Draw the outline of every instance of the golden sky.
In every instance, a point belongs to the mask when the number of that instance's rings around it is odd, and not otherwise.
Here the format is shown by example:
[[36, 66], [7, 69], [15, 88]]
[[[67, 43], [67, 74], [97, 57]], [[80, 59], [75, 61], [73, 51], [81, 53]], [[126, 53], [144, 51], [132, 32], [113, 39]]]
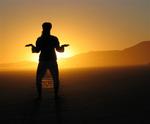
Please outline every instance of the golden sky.
[[102, 50], [122, 49], [133, 45], [138, 42], [146, 40], [150, 40], [150, 0], [1, 0], [0, 4], [0, 57], [1, 63], [7, 63], [21, 61], [27, 61], [34, 60], [38, 57], [31, 53], [31, 49], [23, 47], [28, 43], [35, 43], [36, 39], [41, 35], [41, 24], [46, 21], [50, 21], [53, 25], [52, 34], [58, 37], [61, 44], [65, 43], [69, 43], [71, 45], [66, 49], [66, 53], [62, 54], [65, 56], [71, 56], [79, 53], [91, 51]]

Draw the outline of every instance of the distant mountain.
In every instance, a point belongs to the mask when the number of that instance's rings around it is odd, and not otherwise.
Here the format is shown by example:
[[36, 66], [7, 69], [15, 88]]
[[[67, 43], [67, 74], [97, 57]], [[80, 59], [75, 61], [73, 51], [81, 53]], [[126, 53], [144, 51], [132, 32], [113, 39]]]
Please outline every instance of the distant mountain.
[[61, 65], [62, 66], [67, 68], [74, 67], [93, 67], [110, 66], [126, 66], [141, 65], [145, 65], [150, 63], [150, 41], [144, 41], [137, 44], [134, 46], [127, 48], [123, 50], [119, 50], [105, 51], [97, 51], [80, 54], [72, 57], [65, 60], [60, 61]]
[[[100, 51], [96, 51], [85, 53], [79, 54], [69, 58], [62, 60], [60, 60], [58, 61], [60, 69], [61, 68], [75, 68], [94, 67], [100, 67], [119, 66], [127, 66], [146, 65], [150, 65], [150, 41], [143, 41], [131, 47], [121, 50]], [[24, 61], [24, 62], [2, 64], [0, 64], [0, 70], [4, 70], [11, 69], [9, 70], [22, 69], [36, 69], [37, 65], [37, 63], [36, 62], [32, 62]]]

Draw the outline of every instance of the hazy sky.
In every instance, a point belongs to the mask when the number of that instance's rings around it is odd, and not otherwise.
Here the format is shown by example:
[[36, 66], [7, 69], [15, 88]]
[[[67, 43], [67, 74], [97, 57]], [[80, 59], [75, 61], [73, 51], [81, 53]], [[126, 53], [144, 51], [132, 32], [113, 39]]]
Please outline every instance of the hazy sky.
[[133, 45], [141, 41], [146, 40], [150, 40], [150, 0], [1, 0], [0, 4], [0, 57], [1, 63], [6, 62], [13, 62], [18, 61], [31, 60], [34, 55], [32, 55], [30, 49], [24, 47], [25, 44], [30, 43], [35, 43], [36, 39], [41, 33], [41, 24], [45, 21], [50, 21], [53, 25], [52, 34], [57, 35], [61, 43], [69, 43], [70, 45], [65, 54], [70, 55], [79, 54], [77, 53], [100, 50], [122, 49]]

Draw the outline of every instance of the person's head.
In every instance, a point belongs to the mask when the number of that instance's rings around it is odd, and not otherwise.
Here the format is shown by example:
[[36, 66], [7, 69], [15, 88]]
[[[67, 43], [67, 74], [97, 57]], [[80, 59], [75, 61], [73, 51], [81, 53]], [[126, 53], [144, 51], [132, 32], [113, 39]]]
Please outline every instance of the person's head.
[[52, 24], [49, 22], [44, 22], [42, 25], [43, 32], [42, 33], [42, 34], [47, 35], [51, 34], [50, 33], [51, 27], [52, 29]]

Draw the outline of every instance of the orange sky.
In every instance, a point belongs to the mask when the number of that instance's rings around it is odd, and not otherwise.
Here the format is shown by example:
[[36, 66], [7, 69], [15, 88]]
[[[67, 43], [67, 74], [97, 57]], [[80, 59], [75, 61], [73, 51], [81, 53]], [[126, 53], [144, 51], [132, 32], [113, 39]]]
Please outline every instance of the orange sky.
[[99, 50], [122, 49], [133, 45], [141, 41], [146, 40], [150, 40], [150, 0], [108, 0], [110, 1], [102, 0], [2, 0], [0, 3], [0, 57], [1, 63], [7, 63], [28, 60], [26, 61], [34, 60], [38, 57], [31, 53], [30, 49], [23, 46], [28, 43], [32, 43], [34, 44], [37, 38], [41, 33], [41, 24], [45, 21], [50, 21], [53, 25], [52, 34], [56, 35], [59, 39], [61, 44], [66, 43], [70, 44], [63, 56], [69, 56], [84, 52]]

